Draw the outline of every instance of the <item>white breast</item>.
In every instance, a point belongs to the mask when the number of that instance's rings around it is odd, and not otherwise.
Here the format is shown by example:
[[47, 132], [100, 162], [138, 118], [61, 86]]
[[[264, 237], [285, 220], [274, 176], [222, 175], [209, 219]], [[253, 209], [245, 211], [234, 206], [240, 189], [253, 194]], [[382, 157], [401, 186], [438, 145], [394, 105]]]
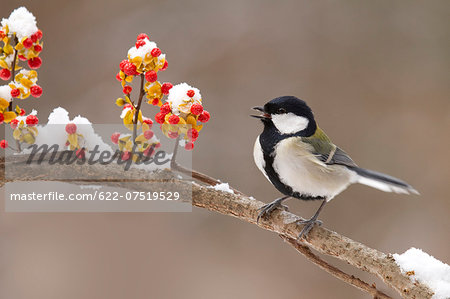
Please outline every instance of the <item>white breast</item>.
[[260, 171], [263, 173], [266, 178], [270, 181], [264, 169], [265, 165], [265, 161], [263, 156], [263, 152], [260, 144], [259, 137], [258, 135], [254, 145], [253, 155], [255, 163]]
[[353, 173], [343, 166], [337, 165], [326, 165], [315, 157], [311, 152], [311, 145], [301, 142], [298, 137], [292, 137], [282, 141], [275, 147], [274, 167], [275, 171], [279, 174], [280, 180], [285, 184], [291, 187], [293, 191], [308, 195], [325, 197], [329, 200], [347, 188], [347, 187], [353, 180]]

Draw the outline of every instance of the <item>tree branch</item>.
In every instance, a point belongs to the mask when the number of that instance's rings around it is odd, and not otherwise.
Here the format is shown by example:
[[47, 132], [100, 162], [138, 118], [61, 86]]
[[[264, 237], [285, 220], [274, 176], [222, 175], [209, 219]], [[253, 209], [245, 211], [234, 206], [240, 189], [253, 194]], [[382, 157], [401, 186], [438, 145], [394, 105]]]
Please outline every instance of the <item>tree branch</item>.
[[[357, 287], [379, 298], [389, 298], [384, 294], [371, 287], [367, 284], [346, 274], [323, 261], [312, 253], [306, 245], [320, 253], [340, 259], [357, 268], [376, 275], [405, 298], [431, 298], [433, 293], [427, 286], [416, 281], [412, 281], [407, 275], [402, 273], [391, 254], [386, 254], [320, 226], [314, 227], [309, 233], [303, 244], [298, 244], [295, 240], [304, 226], [294, 222], [301, 218], [287, 211], [275, 210], [268, 219], [263, 219], [257, 223], [257, 217], [259, 210], [264, 204], [237, 191], [233, 193], [224, 192], [186, 180], [179, 179], [169, 170], [152, 173], [139, 169], [132, 169], [125, 171], [118, 165], [96, 165], [70, 165], [71, 170], [83, 175], [85, 179], [72, 182], [78, 184], [87, 184], [98, 183], [102, 185], [115, 186], [138, 191], [153, 191], [154, 185], [137, 183], [148, 180], [162, 179], [169, 181], [180, 189], [192, 190], [192, 204], [197, 207], [203, 208], [226, 215], [232, 216], [278, 234], [296, 249], [319, 266], [340, 279]], [[64, 165], [49, 165], [44, 163], [36, 167], [31, 167], [24, 162], [29, 158], [25, 155], [17, 156], [0, 159], [0, 187], [13, 180], [5, 179], [4, 168], [8, 164], [8, 172], [17, 171], [14, 181], [35, 181], [45, 173], [52, 173], [52, 177], [58, 177], [58, 172], [62, 173], [67, 170]], [[188, 170], [176, 164], [174, 170], [189, 174], [193, 177], [209, 185], [214, 185], [220, 181], [197, 172]], [[101, 180], [89, 179], [89, 175], [94, 178], [103, 177], [106, 172], [109, 177], [122, 177], [122, 180], [107, 179]], [[139, 177], [139, 180], [132, 179]]]

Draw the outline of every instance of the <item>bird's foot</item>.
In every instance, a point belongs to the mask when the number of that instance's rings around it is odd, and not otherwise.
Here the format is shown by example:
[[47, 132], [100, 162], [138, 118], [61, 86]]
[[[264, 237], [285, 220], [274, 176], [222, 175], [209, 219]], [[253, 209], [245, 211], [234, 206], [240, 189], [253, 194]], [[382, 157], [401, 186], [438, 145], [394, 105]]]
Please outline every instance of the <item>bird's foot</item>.
[[258, 209], [258, 211], [260, 211], [257, 217], [257, 223], [259, 223], [260, 218], [265, 218], [269, 216], [274, 210], [278, 208], [282, 208], [283, 210], [288, 211], [288, 207], [282, 204], [282, 201], [286, 199], [286, 197], [282, 197], [284, 198], [280, 198], [270, 203], [265, 205]]
[[318, 220], [316, 216], [313, 217], [307, 220], [300, 220], [296, 221], [297, 224], [301, 224], [305, 226], [303, 228], [302, 230], [298, 236], [297, 240], [301, 240], [302, 238], [306, 238], [306, 237], [310, 231], [314, 226], [316, 223], [319, 227], [320, 226], [322, 225], [322, 221]]

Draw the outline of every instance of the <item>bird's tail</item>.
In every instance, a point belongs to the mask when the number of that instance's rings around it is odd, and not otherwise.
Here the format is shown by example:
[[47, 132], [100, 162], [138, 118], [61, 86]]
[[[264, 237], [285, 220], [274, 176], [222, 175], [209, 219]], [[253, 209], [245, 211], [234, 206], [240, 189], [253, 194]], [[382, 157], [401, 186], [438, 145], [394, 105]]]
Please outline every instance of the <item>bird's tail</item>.
[[357, 177], [356, 182], [362, 184], [381, 190], [387, 192], [391, 192], [409, 194], [418, 194], [420, 193], [407, 183], [401, 180], [391, 176], [381, 173], [357, 167], [350, 167], [350, 169], [356, 172], [358, 176]]

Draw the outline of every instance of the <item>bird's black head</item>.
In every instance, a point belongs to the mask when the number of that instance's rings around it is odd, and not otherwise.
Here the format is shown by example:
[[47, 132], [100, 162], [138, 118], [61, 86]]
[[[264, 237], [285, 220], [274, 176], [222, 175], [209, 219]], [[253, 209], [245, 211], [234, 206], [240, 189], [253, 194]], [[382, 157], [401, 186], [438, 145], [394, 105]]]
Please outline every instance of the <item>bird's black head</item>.
[[283, 96], [274, 99], [265, 104], [264, 107], [254, 107], [253, 109], [263, 112], [263, 114], [258, 116], [253, 116], [261, 119], [263, 122], [266, 128], [274, 127], [283, 135], [297, 135], [305, 137], [311, 136], [315, 133], [317, 126], [311, 109], [304, 101], [292, 96]]

